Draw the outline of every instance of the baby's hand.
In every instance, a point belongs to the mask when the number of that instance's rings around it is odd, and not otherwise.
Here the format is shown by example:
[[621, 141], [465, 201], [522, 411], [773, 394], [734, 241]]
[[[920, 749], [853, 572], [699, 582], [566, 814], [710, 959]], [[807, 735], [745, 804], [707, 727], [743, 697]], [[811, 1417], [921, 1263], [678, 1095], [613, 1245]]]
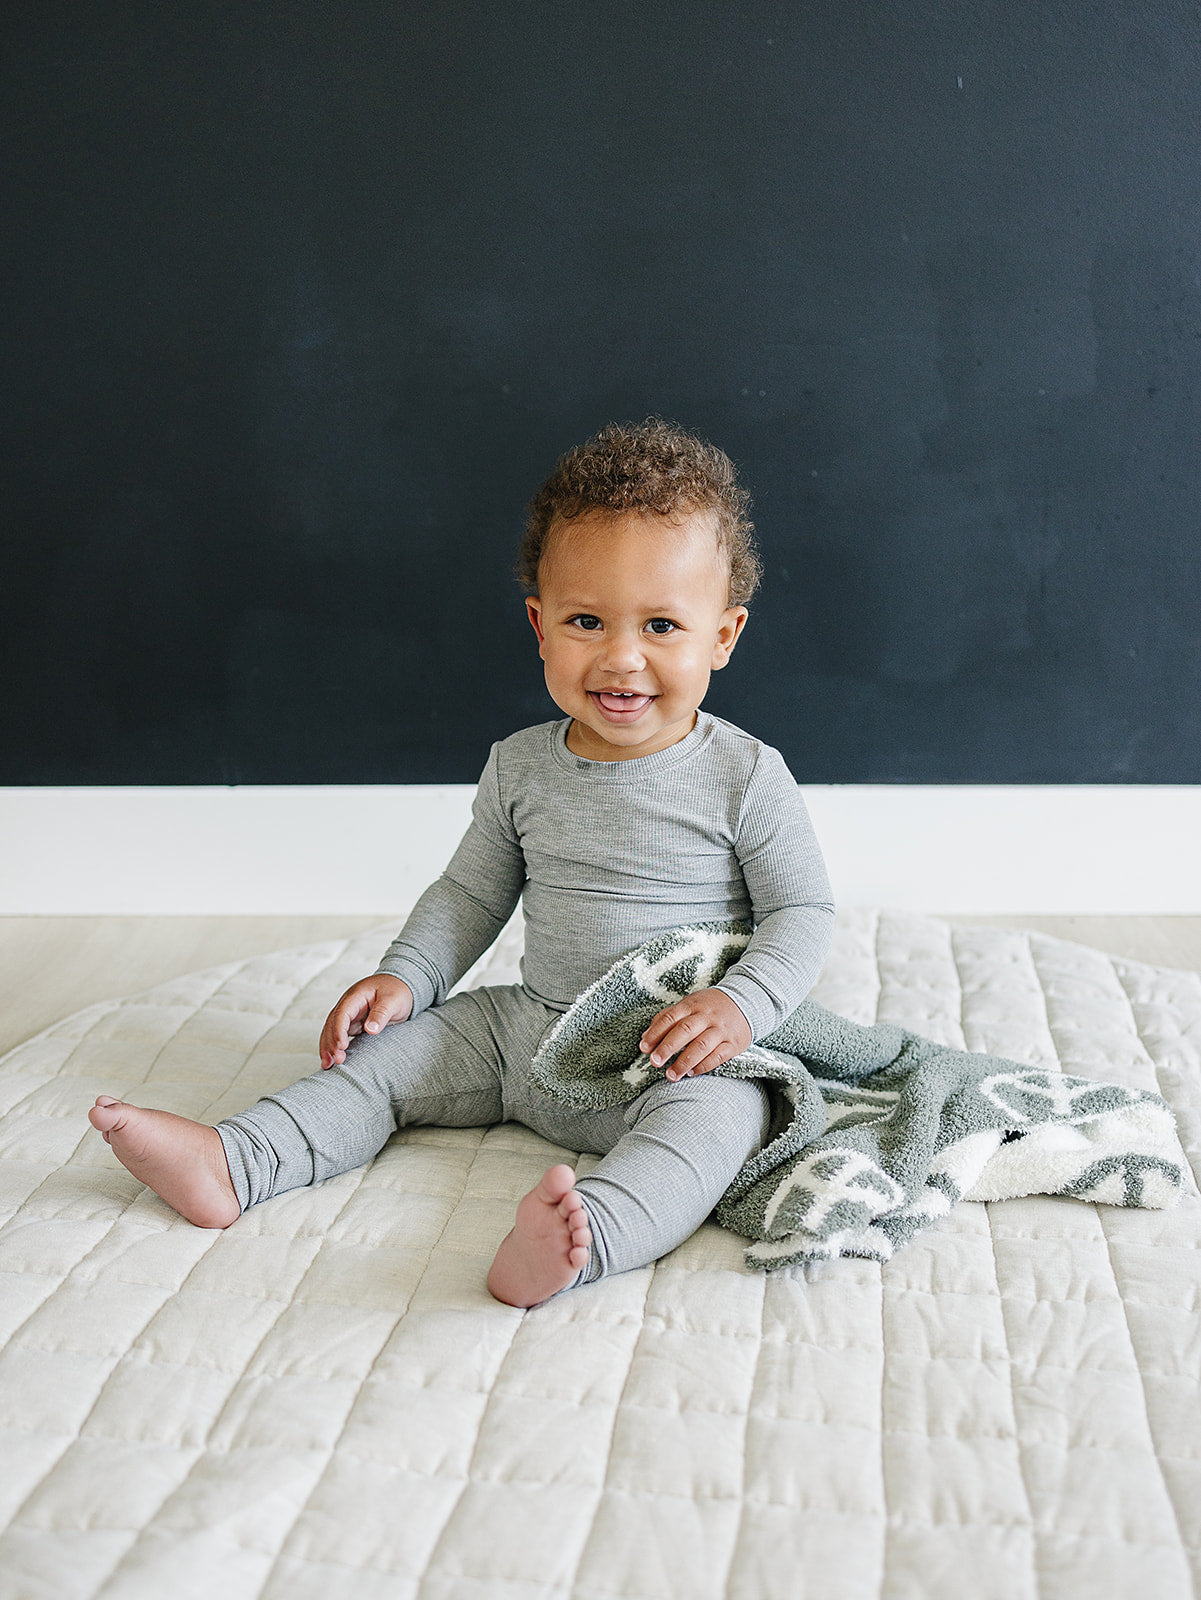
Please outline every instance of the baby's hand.
[[648, 1026], [640, 1041], [640, 1047], [657, 1067], [670, 1060], [666, 1075], [673, 1082], [687, 1075], [707, 1073], [740, 1053], [752, 1042], [751, 1028], [738, 1005], [721, 990], [710, 988], [693, 993], [657, 1014]]
[[391, 1022], [402, 1022], [411, 1015], [413, 1003], [412, 991], [402, 980], [387, 974], [375, 974], [356, 983], [343, 994], [326, 1019], [319, 1041], [319, 1053], [322, 1070], [344, 1062], [349, 1038], [365, 1031], [375, 1033]]

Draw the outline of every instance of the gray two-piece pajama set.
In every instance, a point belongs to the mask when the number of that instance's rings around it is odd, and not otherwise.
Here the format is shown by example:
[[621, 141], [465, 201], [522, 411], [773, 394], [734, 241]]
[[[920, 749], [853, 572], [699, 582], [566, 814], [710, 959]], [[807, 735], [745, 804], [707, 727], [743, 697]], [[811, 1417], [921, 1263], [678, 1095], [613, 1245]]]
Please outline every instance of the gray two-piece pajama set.
[[[471, 824], [443, 875], [422, 896], [377, 970], [402, 978], [415, 997], [411, 1020], [352, 1038], [344, 1064], [316, 1072], [218, 1125], [240, 1206], [347, 1171], [370, 1160], [397, 1128], [414, 1125], [483, 1126], [516, 1119], [563, 1148], [604, 1157], [578, 1184], [594, 1242], [582, 1281], [640, 1266], [665, 1254], [696, 1230], [767, 1132], [766, 1096], [757, 1084], [707, 1075], [656, 1083], [626, 1107], [596, 1113], [566, 1107], [529, 1081], [529, 1062], [561, 1014], [623, 954], [658, 933], [692, 922], [739, 918], [755, 923], [753, 939], [718, 985], [743, 1011], [756, 1039], [768, 1033], [803, 1000], [819, 974], [832, 937], [833, 909], [825, 866], [800, 793], [779, 752], [702, 710], [693, 731], [667, 750], [623, 761], [595, 762], [574, 756], [565, 743], [570, 718], [525, 729], [493, 746], [479, 785]], [[495, 939], [522, 897], [526, 938], [521, 984], [447, 993]]]

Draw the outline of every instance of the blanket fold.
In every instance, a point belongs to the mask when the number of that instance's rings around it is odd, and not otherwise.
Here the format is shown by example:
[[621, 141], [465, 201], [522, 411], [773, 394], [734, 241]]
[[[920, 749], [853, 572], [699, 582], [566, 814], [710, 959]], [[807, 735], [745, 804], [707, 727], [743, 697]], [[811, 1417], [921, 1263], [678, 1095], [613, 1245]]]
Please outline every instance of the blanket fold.
[[[773, 1108], [767, 1143], [743, 1168], [713, 1213], [716, 1222], [750, 1239], [746, 1263], [761, 1270], [847, 1255], [882, 1260], [961, 1199], [990, 1200], [1042, 1193], [1120, 1205], [1165, 1208], [1175, 1203], [1184, 1184], [1184, 1162], [1170, 1109], [1158, 1095], [943, 1045], [891, 1023], [857, 1024], [807, 1000], [772, 1033], [717, 1070], [724, 1075], [762, 1080]], [[561, 1017], [534, 1059], [531, 1071], [541, 1088], [572, 1105], [602, 1108], [628, 1103], [664, 1074], [638, 1048], [649, 1019], [684, 995], [716, 984], [749, 942], [751, 928], [742, 922], [692, 924], [658, 936], [624, 956]]]

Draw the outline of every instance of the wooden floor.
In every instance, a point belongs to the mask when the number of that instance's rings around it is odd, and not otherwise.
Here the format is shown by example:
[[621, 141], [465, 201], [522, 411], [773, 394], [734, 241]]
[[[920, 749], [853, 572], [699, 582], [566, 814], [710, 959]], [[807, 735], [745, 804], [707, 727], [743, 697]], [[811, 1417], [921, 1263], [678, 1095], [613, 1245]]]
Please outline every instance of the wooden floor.
[[[0, 1053], [56, 1021], [92, 1003], [132, 993], [193, 970], [303, 944], [347, 936], [379, 926], [381, 953], [402, 917], [316, 916], [208, 916], [0, 917], [0, 958], [4, 995], [0, 1010]], [[1201, 972], [1201, 916], [1111, 917], [1065, 916], [946, 917], [949, 922], [1032, 928], [1134, 960]]]

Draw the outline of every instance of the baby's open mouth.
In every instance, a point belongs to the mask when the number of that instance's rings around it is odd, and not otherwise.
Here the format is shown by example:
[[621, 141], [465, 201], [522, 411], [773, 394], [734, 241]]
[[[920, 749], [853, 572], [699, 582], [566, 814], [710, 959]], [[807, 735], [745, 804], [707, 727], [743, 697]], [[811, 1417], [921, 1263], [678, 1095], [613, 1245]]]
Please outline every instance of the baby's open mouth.
[[641, 713], [652, 701], [654, 696], [636, 692], [588, 691], [589, 697], [601, 710], [607, 716], [611, 718], [631, 719]]

